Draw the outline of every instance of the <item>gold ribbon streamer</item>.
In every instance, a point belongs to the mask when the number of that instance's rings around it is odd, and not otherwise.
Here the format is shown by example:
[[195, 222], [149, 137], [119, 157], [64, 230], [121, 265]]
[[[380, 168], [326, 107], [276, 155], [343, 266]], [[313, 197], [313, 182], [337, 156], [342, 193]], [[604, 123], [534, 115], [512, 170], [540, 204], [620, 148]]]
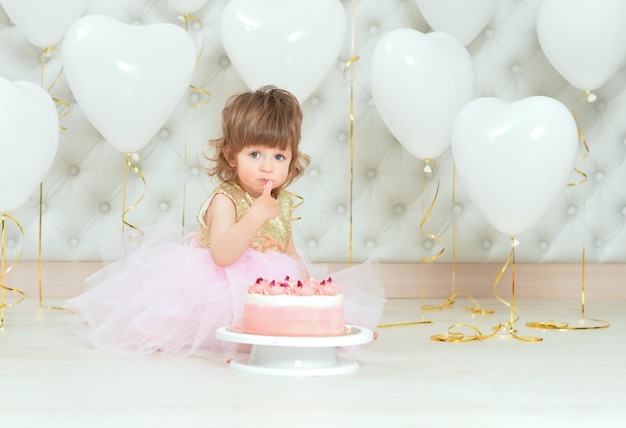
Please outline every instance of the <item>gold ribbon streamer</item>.
[[[1, 271], [0, 292], [0, 328], [4, 328], [5, 313], [5, 309], [18, 304], [25, 299], [25, 293], [22, 291], [15, 288], [8, 287], [6, 284], [6, 276], [17, 263], [20, 260], [24, 250], [23, 243], [21, 249], [14, 261], [10, 264], [8, 268], [5, 268], [5, 224], [7, 219], [12, 221], [18, 227], [23, 239], [24, 235], [24, 231], [21, 225], [16, 219], [7, 213], [3, 213], [1, 217], [1, 230], [0, 234], [1, 238], [1, 256], [0, 267]], [[20, 295], [17, 301], [7, 304], [5, 300], [5, 291], [6, 291]]]
[[[185, 27], [185, 31], [189, 32], [189, 21], [192, 21], [202, 26], [202, 24], [200, 20], [193, 15], [189, 13], [185, 13], [183, 16], [179, 16], [178, 19], [184, 22]], [[202, 41], [202, 46], [198, 55], [196, 59], [197, 64], [200, 60], [203, 54], [205, 46], [205, 39], [203, 36]]]
[[[354, 77], [354, 70], [353, 66], [360, 58], [354, 54], [355, 48], [355, 0], [352, 0], [351, 5], [351, 59], [345, 64], [343, 72], [343, 77], [349, 81], [350, 85], [349, 114], [350, 163], [349, 204], [349, 243], [348, 266], [352, 266], [353, 250], [353, 199], [354, 177], [354, 83], [359, 77]], [[350, 70], [351, 75], [351, 79], [347, 79], [347, 71]]]
[[[585, 318], [585, 277], [586, 255], [586, 250], [583, 237], [581, 264], [581, 318], [577, 326], [573, 326], [566, 322], [558, 322], [553, 320], [545, 321], [531, 322], [525, 323], [527, 327], [563, 331], [572, 330], [599, 329], [609, 327], [610, 323], [605, 320], [590, 318]], [[588, 107], [590, 94], [588, 90], [582, 93], [577, 97], [573, 112], [574, 119], [577, 124], [578, 134], [580, 140], [583, 145], [585, 152], [576, 159], [579, 160], [585, 159], [589, 153], [589, 146], [578, 123], [576, 111], [576, 105], [583, 96], [585, 100], [585, 113]], [[583, 176], [583, 180], [572, 183], [568, 183], [568, 187], [576, 186], [587, 182], [587, 175], [581, 170], [575, 168], [574, 171]], [[588, 319], [596, 323], [593, 325], [585, 325]]]
[[[452, 343], [479, 341], [485, 340], [496, 336], [505, 327], [508, 334], [515, 339], [526, 342], [538, 342], [543, 340], [543, 338], [518, 335], [514, 325], [519, 319], [519, 312], [515, 306], [515, 255], [514, 251], [516, 244], [515, 238], [511, 236], [511, 250], [506, 261], [495, 280], [493, 287], [494, 297], [506, 306], [510, 308], [510, 322], [503, 324], [501, 323], [497, 326], [493, 327], [491, 334], [485, 335], [477, 328], [467, 324], [455, 324], [448, 328], [448, 332], [431, 336], [431, 340]], [[512, 276], [511, 303], [506, 301], [497, 294], [497, 287], [502, 277], [509, 265], [511, 265]], [[470, 330], [472, 334], [466, 335], [461, 332], [455, 331], [456, 328], [465, 328]]]
[[[296, 209], [304, 204], [304, 198], [301, 196], [297, 194], [287, 190], [285, 190], [286, 193], [291, 196], [299, 200], [299, 202], [298, 203], [294, 205], [293, 209], [295, 212], [295, 208]], [[295, 217], [290, 220], [293, 221], [301, 220], [302, 217]]]
[[[122, 215], [122, 232], [124, 232], [126, 226], [128, 226], [136, 231], [138, 234], [133, 236], [144, 236], [137, 227], [126, 221], [126, 215], [136, 207], [143, 199], [145, 195], [146, 182], [145, 178], [137, 166], [132, 162], [135, 154], [131, 153], [128, 153], [125, 160], [126, 166], [124, 169], [123, 188]], [[141, 180], [144, 187], [144, 191], [141, 195], [130, 207], [126, 208], [127, 182], [128, 172], [130, 168]]]
[[[45, 306], [43, 303], [43, 253], [42, 249], [43, 233], [42, 221], [43, 213], [43, 182], [40, 183], [39, 208], [39, 232], [38, 255], [38, 282], [39, 304], [40, 307], [51, 310], [63, 310], [63, 308], [52, 306]], [[59, 50], [54, 46], [53, 46], [43, 48], [41, 58], [41, 77], [40, 86], [44, 87], [45, 65], [45, 58], [54, 50]], [[64, 107], [58, 115], [59, 120], [69, 115], [71, 108], [70, 104], [62, 99], [50, 96], [52, 100], [63, 107]], [[65, 68], [62, 66], [52, 83], [48, 87], [47, 92], [49, 93], [60, 79]], [[64, 125], [59, 125], [61, 130], [68, 130]]]
[[208, 91], [202, 88], [190, 84], [189, 87], [193, 90], [202, 94], [206, 95], [206, 99], [205, 100], [198, 103], [187, 102], [190, 107], [199, 107], [203, 106], [207, 104], [211, 101], [212, 97], [212, 94]]
[[[423, 178], [422, 182], [424, 183], [425, 179], [424, 175], [426, 171], [428, 171], [432, 167], [436, 173], [437, 177], [437, 182], [435, 194], [431, 203], [425, 215], [421, 221], [419, 226], [420, 228], [420, 232], [425, 236], [435, 240], [439, 242], [443, 245], [445, 244], [444, 240], [438, 236], [425, 231], [423, 227], [427, 220], [428, 220], [437, 200], [439, 191], [440, 184], [440, 180], [439, 171], [436, 163], [433, 159], [425, 158], [425, 166], [422, 172]], [[445, 246], [443, 246], [441, 250], [436, 254], [428, 258], [422, 256], [422, 263], [429, 263], [433, 261], [442, 255], [445, 250]]]
[[[60, 50], [54, 46], [53, 46], [43, 48], [41, 56], [41, 69], [40, 84], [42, 88], [44, 86], [45, 64], [45, 60], [48, 55], [54, 50]], [[70, 104], [66, 101], [55, 97], [51, 97], [53, 101], [65, 108], [59, 115], [59, 119], [66, 117], [70, 112], [71, 108]], [[51, 90], [60, 79], [64, 69], [63, 65], [57, 75], [53, 81], [50, 85], [47, 90], [50, 93]], [[66, 130], [67, 128], [61, 125], [60, 126], [61, 130]]]

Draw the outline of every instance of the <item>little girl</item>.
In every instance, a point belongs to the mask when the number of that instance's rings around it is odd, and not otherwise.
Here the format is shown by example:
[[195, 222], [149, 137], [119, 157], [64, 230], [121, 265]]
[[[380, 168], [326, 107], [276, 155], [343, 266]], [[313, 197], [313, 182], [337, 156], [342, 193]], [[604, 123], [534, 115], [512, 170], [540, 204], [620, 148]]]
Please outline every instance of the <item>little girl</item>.
[[[214, 334], [219, 327], [237, 324], [241, 320], [246, 290], [258, 277], [281, 279], [287, 276], [296, 279], [328, 275], [324, 267], [312, 265], [295, 249], [291, 227], [293, 202], [285, 187], [302, 174], [309, 162], [309, 157], [299, 151], [302, 115], [297, 99], [287, 91], [269, 85], [256, 91], [233, 96], [227, 102], [222, 114], [222, 138], [209, 142], [216, 152], [209, 173], [221, 182], [201, 207], [198, 216], [200, 231], [180, 240], [180, 231], [165, 239], [161, 228], [143, 230], [142, 242], [137, 249], [125, 248], [127, 256], [110, 264], [86, 280], [89, 287], [84, 293], [67, 301], [65, 308], [77, 333], [91, 341], [96, 348], [114, 352], [147, 353], [155, 352], [197, 354], [207, 350], [231, 350], [234, 345], [217, 339]], [[332, 274], [333, 281], [341, 285], [344, 293], [346, 323], [375, 329], [381, 315], [385, 299], [376, 264], [370, 262]]]

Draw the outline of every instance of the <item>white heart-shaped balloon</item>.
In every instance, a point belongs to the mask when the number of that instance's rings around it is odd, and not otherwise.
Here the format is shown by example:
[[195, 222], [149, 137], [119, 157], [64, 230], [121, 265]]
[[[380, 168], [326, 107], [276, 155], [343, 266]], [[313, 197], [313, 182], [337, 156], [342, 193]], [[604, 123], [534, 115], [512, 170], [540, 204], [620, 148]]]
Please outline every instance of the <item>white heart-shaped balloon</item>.
[[443, 32], [453, 35], [465, 46], [469, 45], [484, 28], [491, 19], [498, 0], [414, 0], [419, 10], [425, 19], [434, 31]]
[[622, 0], [542, 0], [537, 17], [537, 35], [542, 50], [553, 67], [573, 86], [582, 90], [594, 90], [605, 84], [624, 64], [626, 57], [626, 2]]
[[383, 36], [376, 46], [372, 56], [372, 95], [381, 118], [388, 128], [400, 143], [414, 156], [421, 159], [433, 159], [441, 155], [450, 145], [450, 138], [453, 122], [460, 109], [469, 101], [475, 97], [475, 76], [471, 57], [463, 45], [450, 34], [435, 32], [426, 34], [410, 29], [396, 29]]
[[333, 64], [337, 61], [345, 35], [345, 12], [340, 0], [274, 0], [268, 3], [255, 0], [231, 0], [224, 9], [221, 20], [221, 34], [224, 47], [234, 66], [250, 89], [255, 90], [262, 86], [271, 84], [290, 91], [302, 102], [319, 86]]
[[128, 153], [136, 152], [147, 144], [171, 114], [186, 91], [193, 75], [196, 53], [194, 43], [185, 30], [175, 25], [164, 23], [141, 26], [129, 25], [106, 16], [90, 15], [77, 20], [69, 29], [63, 44], [63, 60], [67, 79], [74, 96], [85, 115], [106, 140], [117, 150]]
[[43, 48], [57, 45], [63, 38], [70, 25], [81, 17], [91, 2], [90, 0], [0, 0], [0, 3], [11, 20], [29, 42], [36, 46]]
[[59, 138], [59, 120], [56, 107], [48, 92], [32, 82], [20, 81], [12, 82], [0, 77], [0, 212], [7, 212], [20, 208], [35, 190], [49, 170], [54, 160], [57, 151]]
[[458, 175], [469, 196], [490, 223], [502, 233], [513, 236], [530, 229], [546, 213], [566, 187], [574, 169], [578, 147], [578, 135], [577, 126], [571, 113], [564, 105], [552, 98], [541, 96], [535, 96], [511, 102], [495, 98], [479, 98], [470, 102], [460, 111], [454, 124], [452, 138], [452, 149]]

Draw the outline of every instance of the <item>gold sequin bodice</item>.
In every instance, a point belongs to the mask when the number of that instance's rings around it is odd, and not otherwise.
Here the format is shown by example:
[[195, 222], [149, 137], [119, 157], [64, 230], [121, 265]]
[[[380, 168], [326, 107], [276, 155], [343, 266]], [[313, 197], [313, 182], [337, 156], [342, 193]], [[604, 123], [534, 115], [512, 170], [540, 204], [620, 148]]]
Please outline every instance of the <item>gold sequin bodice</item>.
[[[254, 237], [250, 247], [258, 251], [264, 252], [270, 250], [284, 252], [291, 236], [291, 222], [294, 205], [292, 199], [286, 191], [282, 191], [278, 193], [277, 201], [279, 214], [278, 216], [266, 222]], [[228, 182], [220, 184], [211, 194], [201, 207], [197, 219], [200, 227], [201, 235], [199, 243], [202, 247], [209, 248], [210, 242], [210, 228], [204, 223], [204, 217], [207, 209], [215, 194], [223, 194], [233, 201], [236, 208], [236, 219], [238, 222], [241, 218], [250, 208], [255, 199], [241, 188], [238, 184]]]

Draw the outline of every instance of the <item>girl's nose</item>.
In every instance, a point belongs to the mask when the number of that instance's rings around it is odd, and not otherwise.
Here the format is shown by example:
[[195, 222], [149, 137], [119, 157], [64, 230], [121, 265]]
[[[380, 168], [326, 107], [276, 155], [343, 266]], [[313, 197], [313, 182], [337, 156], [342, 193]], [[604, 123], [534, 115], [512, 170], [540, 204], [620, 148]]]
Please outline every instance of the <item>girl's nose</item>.
[[261, 164], [261, 170], [265, 172], [271, 172], [273, 169], [273, 164], [271, 160], [269, 158], [268, 160], [264, 160]]

